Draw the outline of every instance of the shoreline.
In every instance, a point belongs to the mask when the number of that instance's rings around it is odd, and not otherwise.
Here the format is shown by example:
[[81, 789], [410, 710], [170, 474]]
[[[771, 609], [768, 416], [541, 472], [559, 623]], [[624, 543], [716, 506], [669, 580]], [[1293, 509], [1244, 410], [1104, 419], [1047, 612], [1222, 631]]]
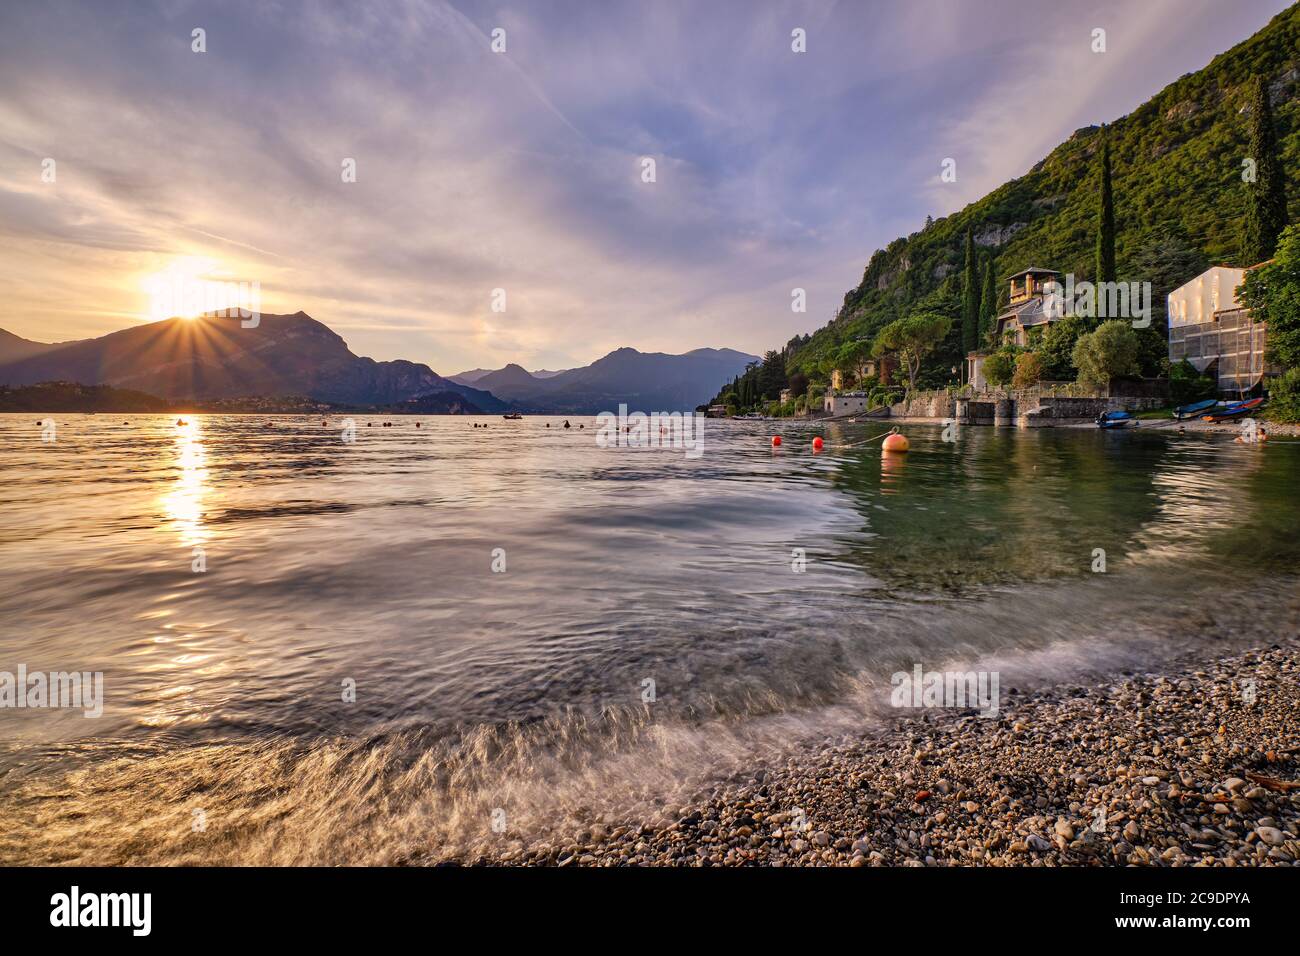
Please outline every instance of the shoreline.
[[1160, 670], [1081, 687], [1066, 683], [1026, 694], [1007, 688], [997, 717], [938, 709], [911, 711], [861, 739], [830, 741], [744, 776], [724, 781], [648, 823], [601, 820], [570, 839], [516, 843], [497, 854], [453, 861], [480, 865], [677, 866], [1294, 866], [1300, 857], [1300, 784], [1283, 787], [1300, 779], [1300, 647], [1271, 648], [1224, 656], [1192, 655]]

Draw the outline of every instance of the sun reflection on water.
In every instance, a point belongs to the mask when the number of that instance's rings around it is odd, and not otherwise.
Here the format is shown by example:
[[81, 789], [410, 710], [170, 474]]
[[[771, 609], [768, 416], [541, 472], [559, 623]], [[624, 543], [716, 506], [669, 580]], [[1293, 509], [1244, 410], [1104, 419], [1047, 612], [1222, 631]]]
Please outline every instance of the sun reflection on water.
[[199, 545], [208, 539], [209, 533], [204, 523], [204, 501], [207, 495], [209, 475], [206, 451], [202, 443], [202, 421], [197, 418], [192, 417], [179, 420], [175, 426], [175, 465], [179, 470], [178, 476], [161, 501], [163, 512], [184, 545], [191, 546]]

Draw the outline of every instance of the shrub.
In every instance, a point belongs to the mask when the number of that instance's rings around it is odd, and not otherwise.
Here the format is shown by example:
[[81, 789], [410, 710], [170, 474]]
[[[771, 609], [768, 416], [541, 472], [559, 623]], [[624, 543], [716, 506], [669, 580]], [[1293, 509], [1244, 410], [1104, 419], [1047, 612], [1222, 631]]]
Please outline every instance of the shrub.
[[1016, 368], [1016, 355], [1012, 348], [1003, 348], [985, 358], [982, 368], [985, 379], [990, 384], [996, 387], [1002, 387], [1011, 382]]
[[1289, 370], [1271, 382], [1269, 390], [1269, 418], [1274, 421], [1295, 423], [1300, 421], [1300, 368]]
[[1019, 389], [1029, 388], [1036, 384], [1043, 378], [1044, 368], [1041, 358], [1035, 352], [1026, 352], [1017, 356], [1015, 360], [1015, 367], [1012, 382], [1013, 387]]
[[1113, 378], [1140, 374], [1137, 358], [1140, 347], [1140, 342], [1136, 333], [1128, 322], [1121, 320], [1111, 320], [1102, 323], [1097, 329], [1080, 337], [1073, 348], [1072, 359], [1078, 370], [1078, 382], [1098, 388], [1106, 388]]
[[1200, 400], [1214, 397], [1217, 392], [1217, 383], [1214, 378], [1199, 372], [1185, 359], [1169, 369], [1170, 395], [1175, 405], [1185, 405]]

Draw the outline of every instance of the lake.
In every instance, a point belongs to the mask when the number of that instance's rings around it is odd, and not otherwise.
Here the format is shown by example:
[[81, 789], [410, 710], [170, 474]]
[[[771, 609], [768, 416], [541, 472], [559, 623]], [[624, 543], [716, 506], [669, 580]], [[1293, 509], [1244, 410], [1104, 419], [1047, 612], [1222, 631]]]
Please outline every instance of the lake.
[[[355, 441], [343, 441], [341, 417], [198, 416], [0, 415], [0, 670], [103, 672], [103, 716], [72, 708], [0, 708], [0, 862], [422, 863], [483, 846], [500, 827], [541, 832], [574, 818], [637, 819], [718, 776], [746, 772], [816, 739], [864, 732], [888, 717], [891, 674], [915, 666], [999, 671], [1004, 690], [1147, 667], [1183, 653], [1261, 643], [1296, 630], [1300, 560], [1300, 443], [1277, 440], [1262, 448], [1148, 427], [1126, 430], [964, 428], [949, 442], [937, 426], [905, 424], [912, 452], [884, 457], [873, 440], [888, 426], [708, 421], [698, 458], [674, 448], [599, 448], [594, 419], [501, 418], [355, 416]], [[43, 441], [41, 417], [56, 419], [54, 441]]]

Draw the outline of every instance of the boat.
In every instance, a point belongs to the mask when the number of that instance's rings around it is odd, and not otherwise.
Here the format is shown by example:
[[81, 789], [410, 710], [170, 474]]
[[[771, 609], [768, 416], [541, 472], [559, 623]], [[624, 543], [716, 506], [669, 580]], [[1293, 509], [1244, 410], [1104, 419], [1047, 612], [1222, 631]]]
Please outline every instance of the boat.
[[1256, 410], [1262, 406], [1265, 400], [1261, 397], [1234, 403], [1217, 410], [1212, 414], [1203, 416], [1203, 420], [1209, 422], [1221, 422], [1244, 415]]
[[521, 414], [516, 412], [517, 413], [508, 413], [503, 415], [504, 420], [520, 420], [524, 417]]
[[1104, 429], [1123, 428], [1130, 424], [1138, 424], [1130, 412], [1121, 410], [1104, 413], [1098, 416], [1096, 420], [1097, 425]]
[[1174, 419], [1185, 420], [1196, 417], [1215, 407], [1218, 403], [1216, 399], [1208, 399], [1175, 408], [1173, 414]]

